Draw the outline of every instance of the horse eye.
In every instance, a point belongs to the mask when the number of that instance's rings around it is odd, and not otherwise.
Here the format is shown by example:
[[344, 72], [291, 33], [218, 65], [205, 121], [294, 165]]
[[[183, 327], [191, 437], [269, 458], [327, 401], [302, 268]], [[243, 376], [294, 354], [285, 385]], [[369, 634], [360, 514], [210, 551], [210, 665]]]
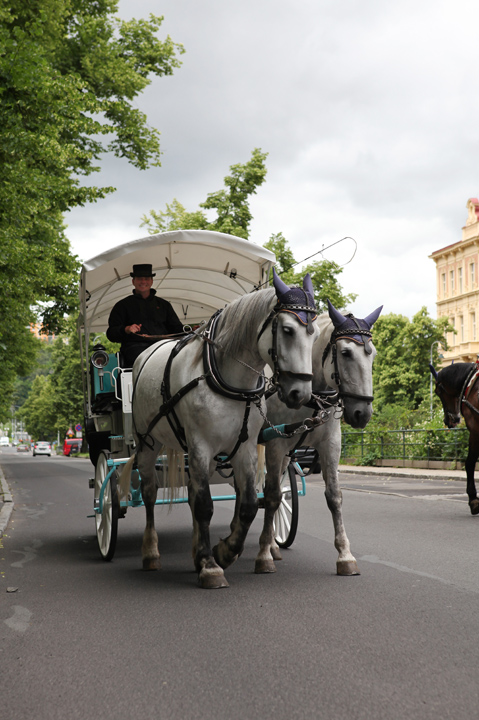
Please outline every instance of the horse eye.
[[352, 356], [351, 350], [349, 349], [344, 349], [342, 350], [341, 351], [341, 355], [344, 357], [348, 357], [348, 358]]
[[293, 333], [293, 329], [289, 326], [283, 326], [283, 331], [285, 334], [292, 335]]

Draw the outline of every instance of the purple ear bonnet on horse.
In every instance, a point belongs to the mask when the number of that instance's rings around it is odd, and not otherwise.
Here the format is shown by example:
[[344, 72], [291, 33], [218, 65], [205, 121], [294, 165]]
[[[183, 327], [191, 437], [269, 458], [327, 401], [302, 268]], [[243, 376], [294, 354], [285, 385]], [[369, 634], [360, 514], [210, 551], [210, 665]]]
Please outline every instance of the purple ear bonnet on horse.
[[278, 304], [288, 306], [283, 311], [293, 313], [303, 325], [308, 325], [317, 318], [316, 305], [314, 299], [314, 291], [309, 273], [303, 278], [303, 288], [295, 287], [291, 288], [280, 279], [273, 267], [273, 282], [278, 300]]
[[345, 337], [354, 341], [360, 344], [365, 344], [365, 337], [371, 337], [371, 328], [378, 318], [382, 310], [382, 305], [365, 318], [363, 319], [356, 318], [351, 314], [344, 316], [328, 301], [328, 312], [335, 328], [334, 335], [336, 339]]

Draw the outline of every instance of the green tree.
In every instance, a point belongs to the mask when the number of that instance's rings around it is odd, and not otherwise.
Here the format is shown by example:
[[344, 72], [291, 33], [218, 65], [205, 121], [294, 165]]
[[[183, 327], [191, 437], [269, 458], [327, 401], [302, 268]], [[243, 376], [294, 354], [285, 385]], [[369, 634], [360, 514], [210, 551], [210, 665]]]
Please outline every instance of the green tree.
[[320, 313], [327, 309], [327, 298], [338, 309], [344, 309], [356, 299], [357, 295], [353, 293], [345, 294], [339, 283], [338, 276], [342, 273], [342, 269], [336, 262], [325, 260], [312, 262], [302, 267], [300, 271], [295, 270], [296, 261], [282, 232], [271, 236], [270, 240], [263, 246], [275, 253], [277, 262], [276, 271], [281, 274], [281, 278], [288, 284], [294, 284], [301, 285], [303, 277], [306, 273], [310, 274], [313, 286], [316, 304]]
[[374, 326], [373, 337], [377, 353], [373, 367], [374, 401], [375, 412], [404, 417], [398, 408], [409, 411], [417, 410], [429, 396], [430, 384], [430, 376], [429, 365], [432, 345], [433, 361], [437, 366], [438, 360], [438, 344], [432, 344], [438, 341], [446, 348], [445, 334], [453, 330], [446, 318], [433, 319], [429, 315], [425, 306], [409, 320], [406, 316], [391, 313], [380, 316]]
[[[0, 260], [0, 362], [2, 366], [0, 420], [4, 413], [17, 371], [27, 373], [35, 361], [28, 338], [30, 324], [40, 317], [45, 327], [54, 333], [60, 329], [65, 315], [75, 308], [78, 261], [72, 256], [62, 216], [68, 209], [101, 199], [115, 188], [87, 185], [85, 178], [99, 169], [99, 160], [106, 151], [122, 157], [140, 169], [160, 163], [159, 132], [148, 125], [145, 115], [133, 106], [135, 98], [148, 84], [152, 75], [170, 75], [179, 64], [178, 55], [184, 51], [168, 37], [163, 42], [156, 37], [163, 18], [150, 15], [149, 20], [122, 21], [117, 16], [118, 0], [14, 0], [0, 7], [0, 159], [2, 170], [0, 185], [0, 242], [2, 249]], [[9, 357], [14, 353], [16, 367], [12, 369]]]
[[55, 407], [52, 396], [52, 385], [51, 376], [38, 375], [34, 378], [28, 398], [17, 413], [17, 417], [22, 420], [29, 435], [36, 440], [53, 440], [56, 436], [56, 428]]
[[[205, 209], [188, 212], [176, 198], [171, 204], [166, 204], [166, 211], [159, 211], [151, 210], [149, 214], [142, 217], [142, 226], [147, 226], [149, 234], [182, 229], [205, 229], [229, 234], [246, 239], [249, 238], [250, 223], [253, 218], [249, 205], [250, 198], [264, 182], [267, 170], [265, 164], [267, 153], [263, 153], [260, 149], [254, 149], [250, 160], [243, 164], [237, 164], [230, 166], [230, 174], [224, 178], [225, 188], [213, 193], [208, 194], [207, 198], [199, 207]], [[215, 220], [209, 221], [205, 210], [212, 210], [216, 212]]]

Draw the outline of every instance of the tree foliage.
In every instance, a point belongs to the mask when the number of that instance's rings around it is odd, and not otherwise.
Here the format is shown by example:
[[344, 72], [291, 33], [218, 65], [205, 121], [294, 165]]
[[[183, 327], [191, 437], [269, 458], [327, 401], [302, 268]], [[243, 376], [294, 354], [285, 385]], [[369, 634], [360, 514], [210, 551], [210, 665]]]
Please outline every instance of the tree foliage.
[[418, 409], [424, 401], [428, 399], [430, 390], [430, 377], [429, 364], [432, 350], [433, 363], [438, 364], [438, 343], [446, 347], [445, 334], [453, 330], [446, 318], [433, 319], [429, 315], [425, 306], [409, 320], [406, 316], [391, 313], [380, 316], [374, 326], [373, 338], [377, 353], [373, 366], [374, 402], [375, 412], [398, 417], [402, 416], [399, 407], [409, 412]]
[[[2, 250], [0, 258], [0, 361], [2, 365], [0, 418], [4, 412], [14, 380], [15, 371], [27, 373], [34, 359], [29, 338], [29, 325], [40, 317], [45, 327], [54, 333], [60, 329], [65, 315], [75, 307], [78, 261], [72, 256], [62, 216], [68, 209], [101, 199], [115, 188], [88, 185], [85, 178], [99, 169], [99, 160], [106, 151], [123, 157], [139, 169], [160, 164], [159, 132], [148, 125], [145, 115], [134, 107], [134, 100], [150, 81], [150, 75], [170, 75], [179, 64], [178, 56], [183, 50], [168, 37], [163, 42], [156, 37], [163, 18], [150, 15], [149, 20], [122, 21], [117, 16], [118, 0], [14, 0], [0, 7], [0, 160], [2, 168], [0, 183], [0, 242]], [[14, 352], [16, 368], [8, 359]]]
[[[243, 164], [237, 164], [230, 166], [230, 174], [224, 178], [225, 188], [213, 193], [209, 193], [206, 200], [199, 205], [205, 210], [187, 211], [177, 199], [166, 205], [166, 211], [159, 211], [151, 210], [148, 216], [143, 216], [142, 225], [147, 226], [149, 234], [182, 229], [205, 229], [230, 234], [248, 240], [250, 224], [253, 218], [249, 205], [249, 200], [265, 180], [267, 171], [265, 164], [267, 153], [263, 153], [260, 149], [254, 149], [250, 160]], [[208, 220], [208, 214], [204, 211], [213, 211], [217, 214], [213, 221]]]
[[83, 422], [83, 401], [81, 367], [79, 340], [75, 324], [71, 319], [68, 324], [68, 333], [55, 339], [49, 354], [49, 363], [43, 366], [33, 379], [30, 392], [26, 400], [18, 412], [18, 417], [23, 420], [28, 433], [36, 439], [55, 439], [58, 433], [64, 437], [68, 428]]

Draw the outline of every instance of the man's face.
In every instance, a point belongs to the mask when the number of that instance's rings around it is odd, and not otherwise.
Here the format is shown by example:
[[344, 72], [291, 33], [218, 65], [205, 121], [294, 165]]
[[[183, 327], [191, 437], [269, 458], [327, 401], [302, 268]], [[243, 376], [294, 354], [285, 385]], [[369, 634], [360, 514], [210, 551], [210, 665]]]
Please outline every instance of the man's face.
[[143, 294], [148, 293], [153, 283], [153, 277], [133, 277], [132, 282], [136, 292]]

